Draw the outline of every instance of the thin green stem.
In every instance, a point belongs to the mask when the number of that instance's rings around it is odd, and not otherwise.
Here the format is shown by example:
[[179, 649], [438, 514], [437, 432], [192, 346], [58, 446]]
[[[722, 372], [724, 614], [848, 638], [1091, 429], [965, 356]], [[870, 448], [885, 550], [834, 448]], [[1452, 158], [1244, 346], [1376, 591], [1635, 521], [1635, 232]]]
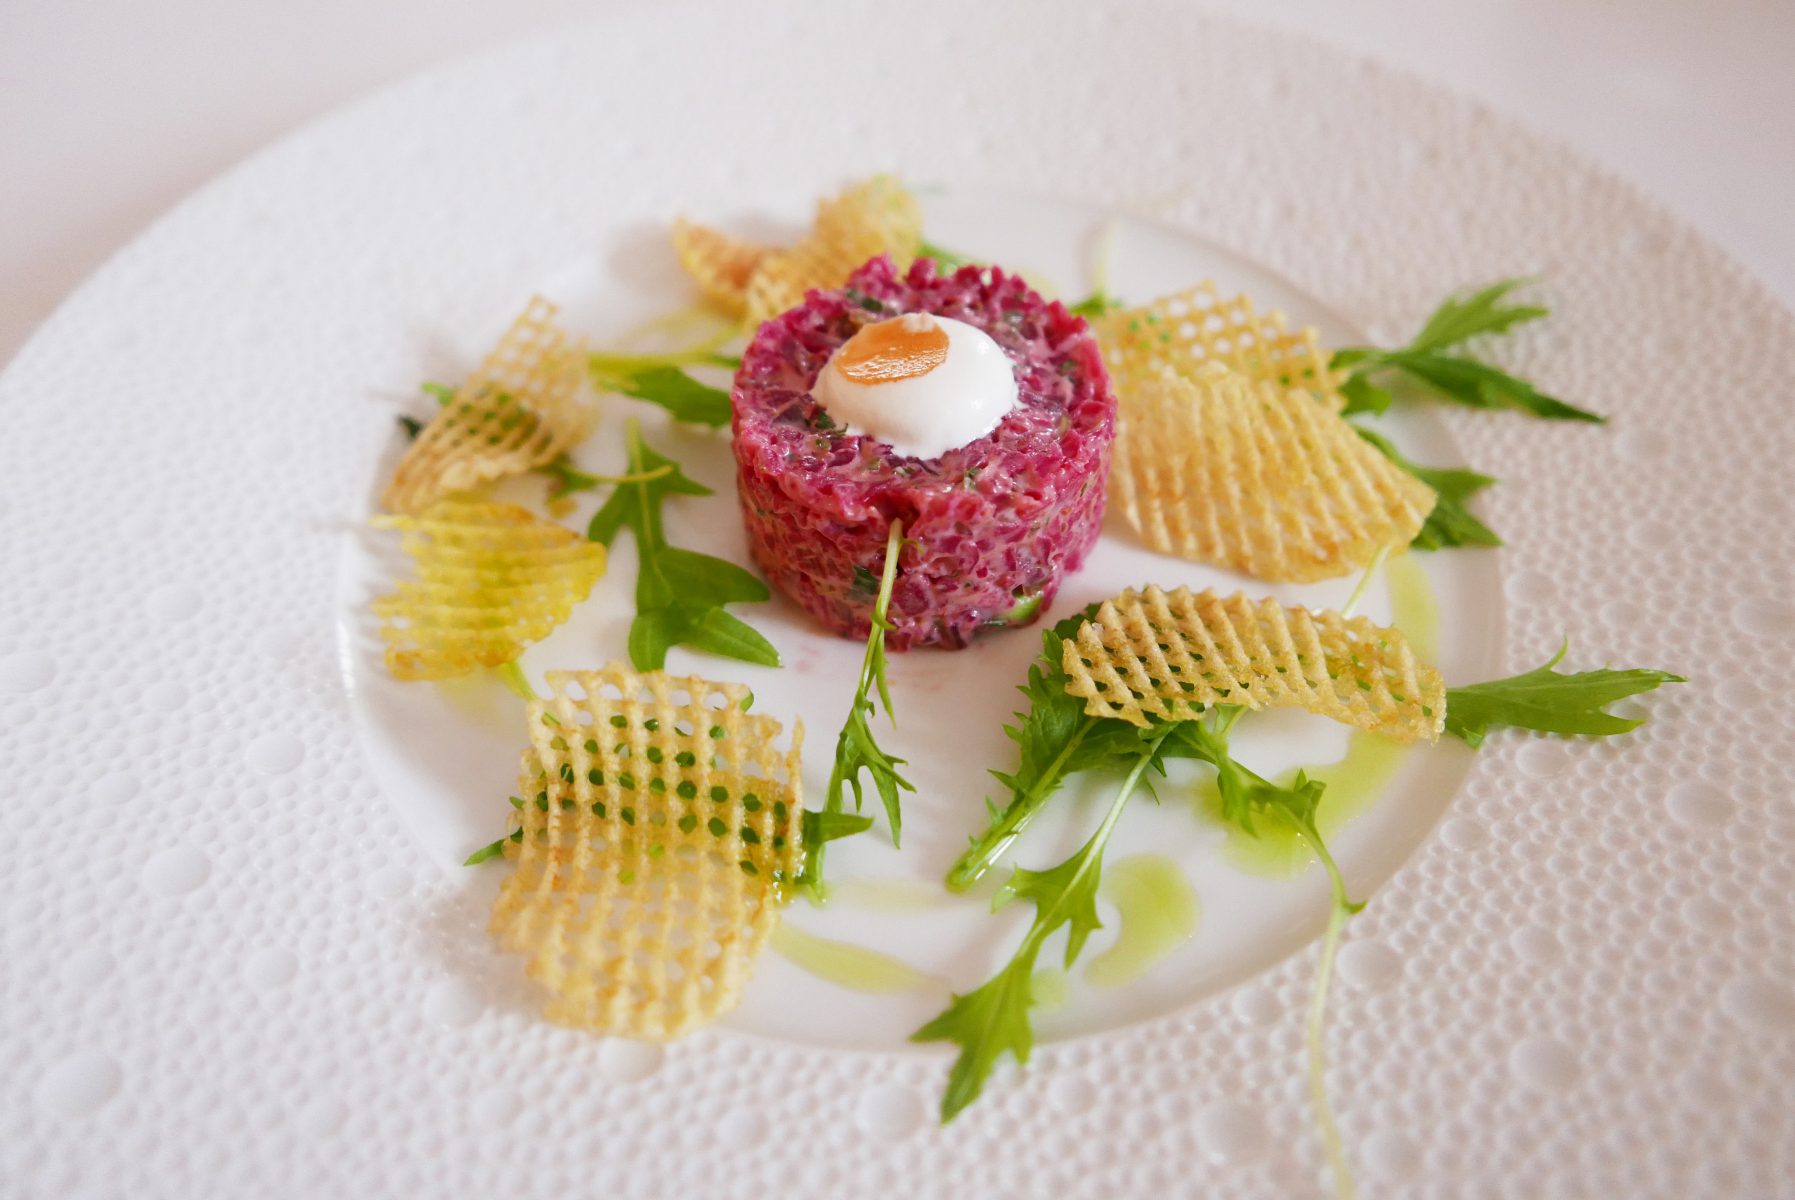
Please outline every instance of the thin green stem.
[[623, 353], [591, 352], [587, 358], [588, 367], [597, 376], [627, 375], [658, 367], [710, 366], [732, 369], [740, 365], [739, 357], [718, 352], [719, 348], [738, 336], [742, 330], [730, 327], [686, 350], [658, 353]]
[[493, 674], [513, 692], [527, 702], [541, 700], [525, 677], [517, 660], [513, 660], [491, 669]]
[[[849, 715], [840, 734], [825, 796], [823, 813], [842, 814], [851, 776], [857, 776], [860, 766], [849, 754], [849, 745], [865, 727], [865, 717], [874, 708], [868, 695], [876, 688], [884, 704], [888, 718], [895, 728], [895, 717], [884, 678], [885, 634], [891, 627], [888, 614], [902, 542], [902, 521], [894, 519], [890, 525], [883, 565], [868, 637]], [[825, 846], [819, 843], [812, 851], [806, 869], [810, 894], [818, 904], [826, 901], [826, 891], [822, 883]], [[873, 746], [870, 731], [865, 731], [864, 744]], [[857, 783], [853, 786], [858, 800], [861, 792]]]
[[1357, 1195], [1337, 1121], [1327, 1093], [1325, 1074], [1325, 1039], [1327, 1004], [1335, 962], [1347, 921], [1364, 906], [1350, 901], [1342, 874], [1312, 821], [1299, 827], [1299, 834], [1315, 850], [1330, 879], [1331, 909], [1323, 943], [1314, 992], [1309, 1009], [1306, 1036], [1308, 1070], [1311, 1100], [1339, 1200], [1355, 1200]]
[[1097, 720], [1088, 716], [1058, 753], [1032, 789], [1012, 801], [980, 838], [959, 857], [947, 876], [946, 885], [953, 892], [965, 892], [1005, 855], [1039, 812], [1047, 796], [1060, 781], [1062, 764], [1075, 752]]
[[[1081, 882], [1092, 870], [1100, 870], [1103, 850], [1126, 805], [1146, 772], [1156, 758], [1160, 747], [1171, 731], [1167, 726], [1155, 736], [1136, 760], [1123, 780], [1100, 825], [1080, 851], [1080, 863], [1061, 891], [1062, 896], [1076, 895]], [[1027, 954], [1031, 958], [1039, 952], [1040, 944], [1058, 924], [1037, 919], [1030, 929], [1017, 953], [1017, 958]]]
[[1378, 549], [1366, 567], [1353, 591], [1339, 611], [1343, 617], [1351, 617], [1367, 590], [1372, 579], [1385, 562], [1392, 548], [1391, 543], [1384, 543]]

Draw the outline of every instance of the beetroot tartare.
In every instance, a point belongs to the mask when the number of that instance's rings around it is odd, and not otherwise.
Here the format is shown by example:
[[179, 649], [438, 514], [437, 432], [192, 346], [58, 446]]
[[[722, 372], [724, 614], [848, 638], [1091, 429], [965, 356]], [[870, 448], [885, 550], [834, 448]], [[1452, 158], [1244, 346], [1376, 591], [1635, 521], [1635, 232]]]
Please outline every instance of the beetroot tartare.
[[[1079, 567], [1100, 532], [1117, 402], [1087, 322], [998, 268], [965, 267], [942, 276], [931, 259], [918, 259], [905, 276], [882, 256], [859, 268], [840, 291], [812, 291], [803, 304], [763, 324], [745, 353], [732, 393], [734, 445], [740, 495], [752, 554], [771, 581], [831, 630], [850, 637], [867, 634], [891, 520], [902, 520], [905, 542], [893, 591], [887, 644], [896, 651], [915, 645], [965, 646], [982, 629], [1027, 623], [1051, 601], [1064, 574]], [[917, 311], [954, 318], [985, 331], [1011, 359], [1020, 399], [991, 433], [930, 459], [901, 456], [885, 443], [838, 427], [811, 394], [830, 356], [866, 324]]]

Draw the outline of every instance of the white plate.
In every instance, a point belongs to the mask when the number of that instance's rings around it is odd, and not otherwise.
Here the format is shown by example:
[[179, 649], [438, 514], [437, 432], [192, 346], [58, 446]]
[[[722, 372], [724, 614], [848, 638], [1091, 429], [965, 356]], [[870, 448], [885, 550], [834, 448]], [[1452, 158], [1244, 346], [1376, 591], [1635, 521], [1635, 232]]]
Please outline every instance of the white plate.
[[[1036, 1055], [945, 1132], [928, 1124], [946, 1054], [893, 1042], [937, 997], [856, 998], [771, 958], [730, 1027], [657, 1051], [545, 1026], [528, 990], [480, 932], [494, 876], [449, 865], [499, 828], [512, 739], [369, 671], [353, 603], [369, 586], [356, 525], [394, 444], [390, 416], [424, 377], [454, 377], [531, 289], [563, 295], [582, 329], [601, 336], [680, 299], [659, 231], [671, 211], [792, 219], [815, 192], [880, 166], [926, 182], [932, 235], [1031, 268], [1075, 291], [1094, 217], [1124, 213], [1116, 285], [1133, 297], [1213, 273], [1342, 336], [1398, 337], [1454, 286], [1537, 271], [1556, 314], [1509, 349], [1516, 367], [1616, 419], [1604, 430], [1460, 413], [1418, 417], [1403, 435], [1438, 461], [1455, 453], [1503, 479], [1484, 509], [1508, 550], [1434, 556], [1445, 669], [1454, 682], [1535, 664], [1569, 632], [1575, 662], [1664, 665], [1695, 679], [1652, 699], [1646, 731], [1610, 745], [1512, 737], [1416, 759], [1340, 843], [1359, 889], [1379, 886], [1343, 957], [1330, 1064], [1349, 1149], [1374, 1195], [1788, 1195], [1795, 1168], [1791, 761], [1775, 665], [1795, 636], [1785, 471], [1795, 434], [1773, 416], [1795, 370], [1795, 323], [1714, 251], [1618, 185], [1461, 102], [1313, 46], [1164, 9], [933, 5], [813, 14], [788, 7], [632, 15], [422, 76], [287, 141], [184, 204], [81, 289], [3, 377], [0, 742], [14, 859], [6, 881], [4, 1180], [20, 1194], [761, 1194], [796, 1185], [817, 1193], [1311, 1195], [1320, 1183], [1298, 1052], [1319, 881], [1229, 880], [1186, 811], [1136, 806], [1118, 855], [1156, 845], [1183, 858], [1206, 908], [1196, 939], [1130, 989], [1074, 988]], [[896, 663], [901, 735], [920, 782], [903, 853], [865, 837], [831, 857], [840, 876], [934, 878], [968, 831], [1033, 634]], [[793, 662], [753, 679], [768, 711], [805, 715], [815, 793], [856, 648], [819, 638], [778, 603], [748, 612]], [[530, 669], [613, 655], [633, 558], [624, 550], [581, 620], [529, 654]], [[791, 921], [919, 958], [944, 937], [848, 902]], [[937, 972], [964, 988], [1001, 956], [1014, 926], [959, 911]], [[1204, 580], [1113, 539], [1054, 611], [1141, 578]], [[669, 514], [681, 544], [740, 554], [724, 498]], [[714, 484], [729, 478], [720, 443], [650, 427]], [[1044, 861], [1081, 812], [1072, 795], [1024, 854]], [[948, 679], [965, 722], [914, 698]], [[749, 679], [750, 669], [693, 658], [675, 663]]]

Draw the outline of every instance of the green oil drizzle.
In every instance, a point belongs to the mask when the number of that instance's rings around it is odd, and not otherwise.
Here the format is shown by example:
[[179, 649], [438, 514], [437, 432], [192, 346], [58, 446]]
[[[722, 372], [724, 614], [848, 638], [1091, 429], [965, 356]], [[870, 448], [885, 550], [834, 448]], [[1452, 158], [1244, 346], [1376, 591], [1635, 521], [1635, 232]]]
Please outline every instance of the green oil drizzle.
[[830, 886], [831, 899], [850, 906], [885, 911], [918, 911], [937, 907], [953, 898], [936, 882], [926, 882], [917, 880], [868, 878], [839, 881]]
[[1116, 987], [1134, 982], [1196, 931], [1200, 911], [1196, 894], [1176, 862], [1159, 854], [1140, 854], [1110, 864], [1101, 881], [1100, 894], [1116, 906], [1120, 927], [1115, 943], [1088, 963], [1084, 974], [1095, 986]]
[[892, 957], [866, 947], [809, 933], [787, 922], [781, 922], [771, 938], [771, 948], [799, 968], [815, 976], [848, 989], [873, 994], [885, 994], [931, 990], [944, 985], [934, 977]]
[[1414, 554], [1400, 554], [1390, 559], [1384, 568], [1392, 612], [1392, 623], [1404, 633], [1419, 659], [1428, 663], [1438, 662], [1439, 615], [1437, 601], [1427, 576]]

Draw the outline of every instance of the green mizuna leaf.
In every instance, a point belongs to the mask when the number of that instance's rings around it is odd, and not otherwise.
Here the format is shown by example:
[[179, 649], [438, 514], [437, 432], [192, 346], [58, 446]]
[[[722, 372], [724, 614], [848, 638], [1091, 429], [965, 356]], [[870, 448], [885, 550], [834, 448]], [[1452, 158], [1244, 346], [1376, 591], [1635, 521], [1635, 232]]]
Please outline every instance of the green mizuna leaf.
[[1139, 749], [1137, 728], [1117, 719], [1086, 716], [1083, 701], [1067, 693], [1067, 677], [1062, 667], [1062, 644], [1098, 611], [1093, 604], [1042, 631], [1043, 652], [1030, 667], [1026, 683], [1019, 688], [1029, 704], [1004, 731], [1018, 744], [1018, 762], [1014, 772], [991, 771], [992, 775], [1010, 791], [1010, 801], [1000, 810], [987, 802], [990, 819], [986, 829], [971, 839], [971, 844], [950, 870], [947, 882], [950, 889], [963, 892], [1000, 860], [1069, 774], [1101, 767], [1125, 767]]
[[1381, 352], [1368, 360], [1372, 364], [1395, 368], [1432, 391], [1437, 396], [1468, 407], [1487, 409], [1517, 409], [1547, 419], [1604, 423], [1606, 417], [1578, 408], [1539, 391], [1531, 383], [1470, 357], [1404, 350]]
[[1070, 968], [1092, 932], [1101, 927], [1095, 904], [1104, 850], [1124, 807], [1150, 767], [1159, 763], [1159, 747], [1170, 731], [1162, 726], [1135, 733], [1135, 759], [1100, 825], [1087, 842], [1067, 860], [1045, 871], [1017, 869], [995, 900], [998, 906], [1021, 898], [1035, 905], [1034, 921], [1008, 963], [988, 981], [968, 993], [954, 996], [947, 1009], [911, 1035], [914, 1042], [947, 1041], [960, 1048], [940, 1104], [940, 1119], [946, 1124], [976, 1099], [1005, 1053], [1024, 1064], [1032, 1051], [1032, 981], [1046, 939], [1061, 928], [1068, 930], [1063, 961]]
[[1543, 306], [1508, 303], [1509, 294], [1531, 281], [1524, 279], [1507, 279], [1492, 284], [1467, 296], [1451, 296], [1439, 306], [1409, 344], [1409, 349], [1422, 352], [1445, 350], [1477, 337], [1504, 333], [1518, 325], [1546, 317], [1550, 311]]
[[1517, 326], [1546, 317], [1548, 309], [1537, 305], [1511, 303], [1510, 294], [1527, 281], [1506, 279], [1465, 296], [1448, 297], [1405, 348], [1346, 347], [1334, 353], [1332, 365], [1351, 371], [1342, 389], [1347, 399], [1346, 413], [1381, 413], [1389, 407], [1394, 393], [1371, 378], [1383, 374], [1397, 374], [1439, 399], [1479, 409], [1515, 409], [1546, 419], [1602, 423], [1606, 418], [1544, 393], [1529, 382], [1482, 361], [1464, 348], [1466, 343], [1481, 337], [1504, 334]]
[[1414, 549], [1427, 550], [1466, 546], [1499, 546], [1503, 541], [1468, 509], [1467, 502], [1472, 496], [1495, 483], [1495, 478], [1464, 468], [1433, 468], [1414, 463], [1401, 454], [1389, 440], [1371, 430], [1359, 427], [1358, 433], [1400, 468], [1427, 484], [1436, 493], [1436, 503], [1411, 545]]
[[[885, 635], [891, 627], [888, 616], [902, 542], [902, 524], [895, 520], [891, 523], [862, 665], [847, 719], [838, 737], [832, 769], [819, 828], [845, 828], [837, 823], [845, 815], [847, 794], [851, 790], [857, 814], [865, 801], [861, 774], [869, 775], [886, 815], [894, 846], [901, 842], [901, 792], [915, 789], [899, 770], [905, 760], [885, 753], [876, 741], [870, 724], [879, 704], [896, 725], [886, 675]], [[823, 845], [831, 838], [807, 839], [799, 882], [818, 898], [823, 895]]]
[[1685, 678], [1656, 669], [1599, 670], [1566, 674], [1553, 670], [1568, 651], [1568, 642], [1542, 667], [1508, 678], [1448, 690], [1445, 730], [1475, 748], [1480, 747], [1491, 729], [1505, 726], [1563, 735], [1612, 736], [1629, 732], [1641, 724], [1643, 719], [1618, 717], [1605, 711], [1606, 706], [1619, 700], [1654, 690], [1663, 684], [1686, 682]]
[[626, 525], [634, 535], [640, 561], [636, 591], [637, 614], [627, 638], [631, 662], [639, 670], [661, 670], [670, 647], [681, 645], [762, 665], [779, 666], [778, 651], [759, 633], [722, 609], [726, 604], [765, 601], [771, 597], [763, 582], [744, 569], [723, 559], [667, 545], [660, 510], [668, 495], [710, 496], [712, 490], [686, 476], [677, 464], [647, 446], [633, 420], [625, 430], [629, 472], [589, 523], [588, 537], [609, 546]]

